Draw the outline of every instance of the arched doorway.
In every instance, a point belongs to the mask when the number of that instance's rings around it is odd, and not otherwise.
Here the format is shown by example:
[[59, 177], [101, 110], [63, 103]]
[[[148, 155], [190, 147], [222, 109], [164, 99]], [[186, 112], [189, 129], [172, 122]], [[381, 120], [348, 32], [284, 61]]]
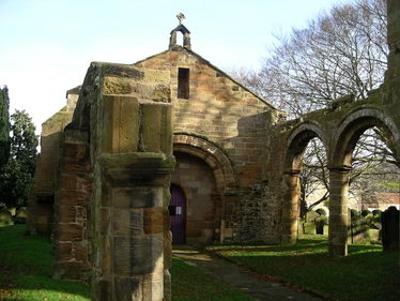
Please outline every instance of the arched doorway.
[[236, 183], [230, 159], [227, 156], [216, 144], [206, 139], [184, 133], [175, 133], [173, 146], [175, 159], [177, 163], [171, 181], [184, 189], [186, 200], [186, 242], [197, 244], [208, 244], [215, 240], [222, 242], [226, 236], [232, 237], [231, 219], [232, 215], [232, 206], [235, 199], [234, 195], [230, 194], [236, 187]]
[[[209, 244], [217, 238], [219, 227], [220, 229], [221, 209], [221, 203], [216, 188], [215, 180], [211, 168], [201, 159], [186, 153], [178, 152], [173, 152], [177, 162], [174, 173], [173, 171], [171, 182], [175, 184], [171, 188], [171, 204], [176, 207], [177, 212], [174, 212], [175, 208], [171, 208], [171, 232], [177, 231], [176, 236], [185, 235], [184, 239], [177, 240], [173, 238], [175, 244], [181, 243], [196, 244]], [[185, 223], [185, 230], [182, 234], [182, 227], [174, 229], [179, 226], [172, 223], [179, 223], [181, 226], [184, 219]], [[184, 216], [179, 215], [184, 214]]]
[[173, 239], [172, 243], [176, 245], [185, 244], [186, 240], [186, 198], [184, 193], [181, 187], [177, 185], [172, 184], [170, 188], [171, 198], [169, 209], [170, 219], [170, 227], [172, 234]]

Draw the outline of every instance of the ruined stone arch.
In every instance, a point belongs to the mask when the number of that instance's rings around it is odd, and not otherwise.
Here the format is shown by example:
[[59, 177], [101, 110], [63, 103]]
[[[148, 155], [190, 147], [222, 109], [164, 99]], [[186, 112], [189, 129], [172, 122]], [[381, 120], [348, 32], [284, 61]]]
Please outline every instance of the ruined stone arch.
[[214, 175], [218, 191], [223, 194], [228, 190], [236, 186], [236, 180], [234, 174], [232, 165], [230, 160], [224, 152], [217, 145], [206, 139], [198, 136], [184, 133], [174, 133], [173, 148], [174, 152], [183, 152], [204, 160], [211, 169]]
[[299, 177], [302, 165], [302, 157], [306, 147], [310, 140], [314, 138], [319, 138], [326, 148], [327, 145], [325, 135], [320, 125], [314, 121], [307, 121], [300, 124], [292, 130], [287, 140], [287, 146], [285, 162], [285, 170], [283, 182], [283, 186], [285, 190], [282, 200], [282, 234], [281, 241], [284, 243], [294, 243], [297, 239], [297, 235], [298, 221], [300, 213], [300, 179]]
[[330, 213], [329, 220], [329, 250], [332, 255], [346, 256], [348, 251], [347, 246], [349, 222], [348, 211], [348, 198], [352, 159], [353, 151], [360, 137], [366, 130], [375, 126], [382, 130], [387, 138], [387, 144], [394, 152], [398, 154], [400, 137], [399, 128], [387, 112], [377, 108], [364, 106], [351, 111], [338, 123], [338, 129], [336, 133], [332, 138], [333, 148], [329, 157], [330, 181], [330, 198], [329, 209]]
[[388, 140], [388, 145], [395, 153], [398, 157], [400, 149], [399, 147], [400, 141], [400, 128], [394, 122], [388, 114], [377, 108], [371, 107], [363, 107], [350, 112], [340, 121], [337, 133], [334, 138], [334, 146], [330, 158], [330, 166], [334, 167], [338, 165], [349, 168], [351, 167], [352, 157], [352, 153], [357, 142], [361, 134], [366, 131], [366, 130], [375, 126], [381, 129], [385, 134]]
[[326, 139], [325, 134], [321, 127], [317, 122], [313, 121], [305, 121], [293, 129], [288, 138], [287, 143], [287, 153], [285, 163], [285, 172], [300, 170], [301, 168], [301, 157], [309, 141], [315, 138], [319, 138], [327, 149], [328, 144]]

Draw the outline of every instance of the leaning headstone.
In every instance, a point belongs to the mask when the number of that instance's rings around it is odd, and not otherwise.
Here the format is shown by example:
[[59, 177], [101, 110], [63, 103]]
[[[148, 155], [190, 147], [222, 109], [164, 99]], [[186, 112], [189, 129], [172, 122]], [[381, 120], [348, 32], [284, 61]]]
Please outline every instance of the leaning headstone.
[[16, 213], [14, 219], [15, 224], [25, 224], [28, 214], [26, 207], [22, 207], [18, 209], [17, 208]]
[[12, 216], [15, 216], [16, 214], [17, 208], [15, 207], [10, 207], [12, 208], [8, 208], [8, 210]]
[[382, 214], [382, 242], [384, 251], [400, 251], [399, 228], [400, 227], [399, 220], [400, 212], [393, 205], [386, 210]]
[[0, 212], [0, 226], [8, 225], [12, 224], [12, 216], [8, 210], [6, 209], [1, 209]]
[[325, 234], [324, 233], [324, 227], [327, 223], [327, 217], [324, 215], [320, 215], [320, 216], [316, 218], [314, 222], [316, 227], [316, 234], [321, 235]]

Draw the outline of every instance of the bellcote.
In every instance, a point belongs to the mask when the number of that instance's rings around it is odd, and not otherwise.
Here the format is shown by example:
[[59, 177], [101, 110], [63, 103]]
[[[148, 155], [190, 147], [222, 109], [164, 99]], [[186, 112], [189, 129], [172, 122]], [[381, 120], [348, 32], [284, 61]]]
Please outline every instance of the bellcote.
[[177, 44], [177, 33], [180, 32], [183, 36], [183, 45], [182, 45], [184, 48], [191, 49], [191, 45], [190, 32], [182, 23], [182, 20], [186, 18], [185, 17], [182, 13], [178, 13], [177, 17], [179, 21], [179, 25], [170, 32], [170, 38], [169, 49], [171, 49], [178, 45]]

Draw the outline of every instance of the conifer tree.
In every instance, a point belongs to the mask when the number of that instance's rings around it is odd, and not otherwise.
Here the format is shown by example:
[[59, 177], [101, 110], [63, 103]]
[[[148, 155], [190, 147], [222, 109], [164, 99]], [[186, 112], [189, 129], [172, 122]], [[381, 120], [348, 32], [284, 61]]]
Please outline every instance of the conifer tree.
[[5, 86], [2, 90], [0, 87], [0, 171], [7, 162], [9, 157], [10, 147], [10, 139], [9, 134], [10, 130], [9, 115], [9, 103], [8, 90]]

